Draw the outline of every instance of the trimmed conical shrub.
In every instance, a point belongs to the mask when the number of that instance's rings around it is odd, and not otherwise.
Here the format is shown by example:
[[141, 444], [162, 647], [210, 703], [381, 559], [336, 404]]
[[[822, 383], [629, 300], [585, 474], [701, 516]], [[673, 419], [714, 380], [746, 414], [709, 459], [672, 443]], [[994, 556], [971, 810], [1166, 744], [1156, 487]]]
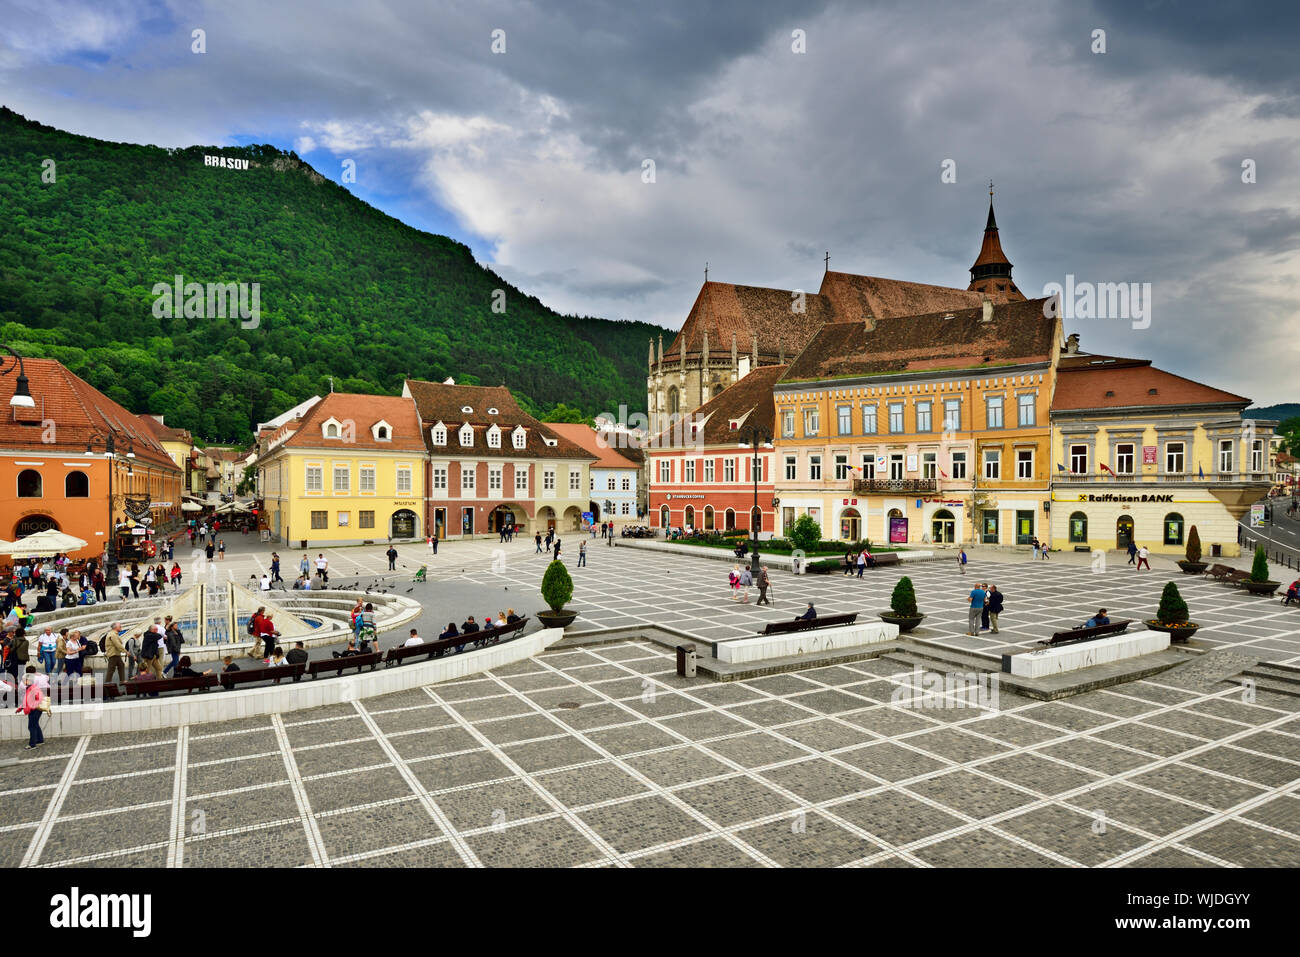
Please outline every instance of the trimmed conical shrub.
[[1257, 545], [1255, 550], [1251, 573], [1250, 574], [1250, 581], [1255, 582], [1265, 582], [1269, 581], [1268, 563], [1265, 548], [1261, 545]]
[[1171, 581], [1164, 586], [1161, 597], [1156, 619], [1161, 624], [1166, 625], [1187, 623], [1189, 615], [1188, 607], [1182, 597], [1175, 583]]
[[1201, 545], [1198, 532], [1196, 525], [1192, 525], [1188, 537], [1186, 545], [1185, 554], [1186, 561], [1190, 563], [1199, 563], [1202, 555]]
[[915, 617], [918, 613], [913, 583], [909, 577], [903, 576], [897, 583], [892, 593], [890, 603], [893, 614], [902, 617]]
[[541, 587], [542, 596], [552, 611], [558, 613], [563, 610], [566, 603], [571, 599], [573, 592], [573, 583], [564, 563], [558, 560], [553, 560], [549, 565], [544, 575]]

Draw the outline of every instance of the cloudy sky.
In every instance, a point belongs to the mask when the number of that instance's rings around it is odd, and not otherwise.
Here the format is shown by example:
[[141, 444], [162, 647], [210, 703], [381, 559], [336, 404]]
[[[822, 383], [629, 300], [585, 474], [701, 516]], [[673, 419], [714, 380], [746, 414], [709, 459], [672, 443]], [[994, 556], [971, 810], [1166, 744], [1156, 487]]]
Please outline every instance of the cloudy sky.
[[[828, 250], [834, 269], [964, 287], [978, 249], [992, 180], [1002, 241], [1022, 291], [1038, 296], [1047, 283], [1151, 283], [1151, 320], [1079, 318], [1067, 322], [1086, 350], [1151, 357], [1163, 367], [1268, 403], [1300, 400], [1300, 4], [1095, 0], [1065, 3], [931, 2], [868, 3], [660, 0], [653, 3], [504, 0], [343, 2], [0, 0], [0, 102], [43, 123], [106, 139], [170, 146], [270, 143], [293, 149], [325, 175], [340, 179], [345, 159], [356, 163], [356, 194], [408, 223], [463, 240], [481, 261], [560, 311], [680, 325], [698, 291], [706, 260], [714, 280], [814, 291]], [[205, 53], [192, 52], [194, 30], [204, 30]]]

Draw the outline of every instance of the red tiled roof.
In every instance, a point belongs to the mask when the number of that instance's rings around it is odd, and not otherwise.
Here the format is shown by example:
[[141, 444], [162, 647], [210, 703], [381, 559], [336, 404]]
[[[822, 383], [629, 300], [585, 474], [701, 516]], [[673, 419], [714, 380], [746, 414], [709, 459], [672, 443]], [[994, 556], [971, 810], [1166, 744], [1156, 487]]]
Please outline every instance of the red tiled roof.
[[[403, 397], [346, 393], [330, 393], [312, 407], [301, 419], [286, 424], [282, 428], [291, 434], [283, 443], [284, 447], [299, 449], [361, 449], [379, 451], [423, 451], [424, 444], [414, 403]], [[345, 425], [342, 431], [349, 440], [324, 438], [322, 426], [331, 418]], [[380, 421], [387, 422], [391, 428], [389, 441], [374, 439], [372, 428]]]
[[758, 349], [761, 357], [778, 358], [783, 350], [787, 358], [793, 357], [804, 347], [819, 327], [833, 316], [829, 301], [820, 295], [808, 294], [804, 297], [804, 313], [793, 312], [792, 306], [795, 302], [792, 291], [708, 281], [704, 283], [682, 328], [665, 353], [665, 364], [669, 363], [670, 355], [679, 359], [683, 348], [689, 356], [702, 353], [704, 333], [708, 332], [710, 355], [729, 356], [734, 335], [738, 356], [752, 355], [754, 334], [758, 335]]
[[1145, 360], [1128, 360], [1122, 365], [1100, 365], [1089, 368], [1059, 368], [1052, 406], [1053, 412], [1126, 408], [1213, 405], [1247, 407], [1251, 400], [1153, 367]]
[[[24, 367], [36, 405], [34, 409], [13, 410], [8, 404], [15, 392], [17, 368], [0, 380], [0, 439], [0, 447], [37, 451], [59, 450], [71, 454], [84, 454], [90, 437], [112, 434], [120, 452], [125, 453], [129, 443], [139, 460], [153, 466], [178, 470], [174, 462], [148, 427], [136, 416], [77, 376], [55, 359], [24, 358]], [[7, 360], [0, 359], [0, 366], [7, 369], [12, 357]], [[95, 442], [95, 451], [103, 452], [103, 443]], [[52, 421], [52, 429], [45, 424]]]
[[[432, 454], [508, 458], [544, 458], [589, 459], [596, 457], [523, 410], [505, 385], [495, 387], [438, 383], [407, 379], [404, 388], [413, 400], [422, 426], [421, 432], [424, 445]], [[440, 422], [447, 428], [448, 437], [446, 446], [432, 445], [432, 428]], [[468, 422], [475, 433], [472, 446], [462, 446], [457, 435], [462, 425]], [[511, 433], [520, 425], [526, 430], [525, 449], [515, 449]], [[494, 424], [501, 432], [500, 448], [488, 447], [487, 434]]]
[[819, 292], [833, 304], [835, 315], [834, 321], [847, 322], [875, 318], [889, 318], [924, 314], [980, 306], [983, 295], [969, 290], [836, 272], [826, 272]]
[[[738, 443], [745, 429], [756, 426], [774, 435], [775, 413], [772, 388], [790, 366], [774, 365], [759, 367], [713, 398], [682, 420], [683, 424], [663, 431], [656, 440], [657, 448], [674, 448], [700, 441], [706, 446]], [[690, 425], [703, 423], [703, 432], [701, 438], [690, 434]], [[738, 429], [732, 430], [731, 424], [733, 420], [739, 420]]]
[[157, 439], [161, 442], [166, 441], [185, 443], [192, 442], [191, 433], [187, 430], [169, 427], [165, 425], [165, 416], [140, 413], [137, 417], [153, 435]]
[[601, 433], [582, 423], [545, 423], [549, 429], [595, 456], [596, 460], [590, 464], [594, 468], [621, 469], [636, 469], [641, 464], [628, 456], [633, 454], [640, 455], [639, 451], [634, 449], [622, 449], [613, 444], [618, 441], [617, 434], [609, 432]]
[[1058, 348], [1056, 319], [1044, 316], [1044, 299], [994, 304], [991, 320], [983, 322], [983, 306], [950, 312], [882, 319], [872, 323], [850, 322], [827, 324], [789, 368], [781, 382], [785, 383], [842, 377], [883, 375], [909, 372], [975, 370], [1017, 364], [1049, 362]]

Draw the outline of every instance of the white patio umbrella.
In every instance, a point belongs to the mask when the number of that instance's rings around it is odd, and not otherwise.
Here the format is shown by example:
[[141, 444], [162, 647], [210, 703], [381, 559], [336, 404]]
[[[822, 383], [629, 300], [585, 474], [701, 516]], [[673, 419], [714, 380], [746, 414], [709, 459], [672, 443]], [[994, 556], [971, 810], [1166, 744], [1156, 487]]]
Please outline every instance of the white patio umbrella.
[[190, 512], [202, 511], [203, 506], [193, 502], [186, 501], [181, 504], [181, 511]]
[[0, 553], [25, 557], [44, 557], [85, 548], [88, 542], [54, 529], [47, 529], [0, 547]]

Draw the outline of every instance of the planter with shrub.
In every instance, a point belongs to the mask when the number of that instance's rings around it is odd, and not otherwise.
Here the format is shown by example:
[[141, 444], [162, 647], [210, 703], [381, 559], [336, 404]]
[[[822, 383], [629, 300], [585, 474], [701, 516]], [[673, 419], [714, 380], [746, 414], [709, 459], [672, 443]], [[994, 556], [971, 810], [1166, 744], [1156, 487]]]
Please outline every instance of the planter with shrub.
[[576, 619], [578, 613], [564, 607], [573, 595], [573, 582], [563, 562], [554, 559], [549, 565], [544, 575], [541, 587], [542, 596], [549, 607], [549, 611], [539, 612], [537, 616], [546, 628], [565, 628]]
[[898, 626], [900, 633], [910, 632], [926, 617], [918, 612], [913, 583], [909, 577], [903, 576], [896, 585], [891, 596], [891, 607], [889, 613], [880, 613], [879, 617], [884, 621]]
[[1252, 594], [1259, 595], [1273, 595], [1281, 583], [1276, 581], [1271, 581], [1268, 576], [1268, 564], [1266, 552], [1262, 545], [1256, 545], [1250, 577], [1241, 584]]
[[1185, 550], [1185, 558], [1177, 562], [1184, 573], [1201, 575], [1208, 566], [1201, 561], [1202, 551], [1197, 526], [1191, 525]]
[[1144, 622], [1149, 629], [1168, 633], [1172, 641], [1182, 642], [1194, 635], [1199, 628], [1199, 624], [1189, 621], [1189, 610], [1175, 583], [1169, 581], [1164, 587], [1155, 619]]

